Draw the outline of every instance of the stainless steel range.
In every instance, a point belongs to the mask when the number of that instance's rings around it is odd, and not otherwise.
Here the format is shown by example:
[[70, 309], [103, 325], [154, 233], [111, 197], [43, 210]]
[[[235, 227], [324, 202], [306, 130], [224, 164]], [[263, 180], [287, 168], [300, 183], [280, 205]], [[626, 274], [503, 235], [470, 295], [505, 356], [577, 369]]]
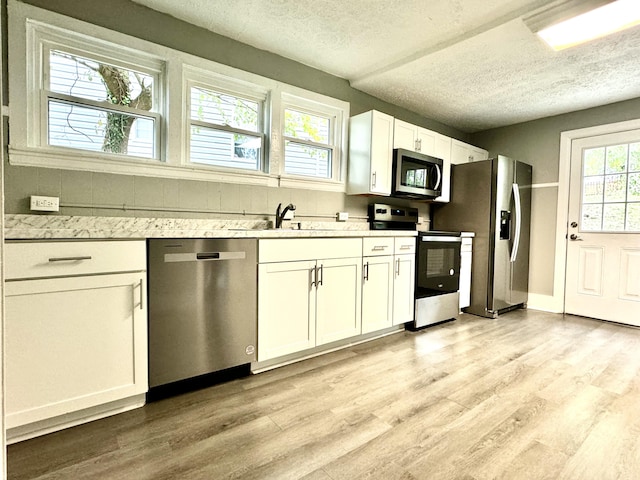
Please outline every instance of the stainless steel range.
[[419, 233], [417, 247], [416, 269], [415, 312], [415, 329], [441, 322], [456, 317], [459, 312], [459, 299], [461, 232], [454, 232], [427, 231]]
[[[450, 232], [429, 231], [418, 233], [416, 253], [415, 302], [415, 315], [412, 327], [419, 328], [455, 318], [459, 312], [459, 300], [461, 237], [461, 232]], [[418, 219], [418, 212], [416, 208], [394, 206], [385, 204], [370, 204], [369, 209], [369, 221], [371, 230], [415, 230]]]

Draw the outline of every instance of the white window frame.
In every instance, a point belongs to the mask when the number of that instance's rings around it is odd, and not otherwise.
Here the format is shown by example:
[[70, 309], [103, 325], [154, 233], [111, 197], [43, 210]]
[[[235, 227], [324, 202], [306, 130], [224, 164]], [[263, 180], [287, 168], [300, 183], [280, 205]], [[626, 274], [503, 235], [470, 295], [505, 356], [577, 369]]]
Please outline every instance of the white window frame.
[[[268, 155], [269, 107], [269, 90], [263, 86], [224, 75], [218, 74], [186, 64], [183, 68], [184, 102], [184, 127], [183, 138], [185, 139], [183, 153], [184, 163], [190, 167], [206, 170], [225, 172], [230, 175], [236, 175], [240, 178], [250, 175], [266, 176], [268, 168]], [[255, 170], [209, 165], [190, 161], [190, 152], [191, 126], [195, 124], [208, 128], [261, 137], [262, 143], [260, 157], [259, 168]], [[258, 132], [253, 132], [231, 127], [225, 127], [205, 122], [199, 122], [191, 119], [191, 87], [200, 88], [220, 93], [225, 93], [237, 97], [255, 101], [261, 106], [258, 118]]]
[[[254, 74], [68, 17], [14, 0], [8, 0], [9, 22], [8, 43], [11, 66], [9, 70], [11, 143], [9, 147], [9, 163], [15, 165], [122, 174], [284, 187], [341, 192], [346, 192], [346, 158], [348, 134], [349, 103]], [[42, 91], [43, 41], [73, 49], [87, 57], [109, 59], [109, 63], [140, 71], [157, 71], [160, 79], [154, 87], [156, 97], [154, 110], [160, 115], [160, 141], [157, 159], [153, 159], [63, 147], [52, 147], [46, 144], [46, 120]], [[228, 168], [189, 162], [190, 115], [187, 105], [189, 101], [188, 82], [200, 82], [202, 87], [264, 97], [264, 134], [262, 171]], [[336, 117], [336, 123], [332, 131], [335, 149], [331, 179], [286, 175], [284, 171], [284, 106]]]
[[[125, 47], [109, 38], [114, 34], [101, 36], [86, 30], [85, 24], [65, 18], [55, 25], [44, 22], [39, 9], [21, 7], [14, 2], [10, 2], [10, 12], [17, 18], [9, 24], [9, 50], [12, 57], [12, 67], [9, 71], [11, 90], [10, 97], [12, 134], [9, 149], [9, 163], [16, 165], [96, 171], [114, 171], [118, 173], [132, 173], [129, 168], [139, 164], [147, 168], [161, 164], [165, 158], [165, 146], [162, 141], [166, 127], [166, 112], [163, 91], [165, 87], [165, 62], [161, 56], [143, 52], [143, 48], [137, 49]], [[112, 110], [153, 119], [156, 123], [153, 158], [48, 145], [48, 98], [70, 101], [79, 105], [107, 111]], [[59, 50], [154, 76], [153, 110], [142, 115], [134, 109], [81, 99], [51, 92], [45, 89], [45, 77], [48, 73], [49, 55], [50, 50]], [[70, 31], [69, 23], [78, 24], [78, 31]]]
[[[322, 185], [324, 190], [344, 191], [345, 180], [346, 176], [347, 128], [349, 113], [349, 103], [315, 93], [291, 89], [282, 92], [280, 110], [281, 123], [280, 130], [281, 141], [280, 150], [282, 158], [280, 164], [281, 183], [293, 187], [309, 188], [309, 184]], [[323, 178], [289, 174], [285, 172], [285, 141], [291, 141], [302, 144], [306, 143], [310, 145], [331, 150], [331, 178]], [[286, 136], [285, 131], [285, 109], [289, 109], [323, 117], [328, 118], [330, 122], [329, 129], [329, 144], [318, 144]]]
[[69, 37], [63, 44], [56, 40], [51, 41], [48, 37], [46, 29], [34, 27], [35, 40], [42, 52], [42, 61], [35, 65], [37, 78], [46, 83], [50, 67], [50, 51], [55, 50], [86, 58], [98, 62], [112, 65], [129, 70], [147, 74], [153, 77], [154, 84], [152, 101], [153, 109], [146, 112], [120, 105], [114, 105], [55, 92], [47, 89], [42, 85], [41, 91], [40, 122], [40, 140], [37, 146], [59, 150], [64, 149], [66, 154], [88, 150], [48, 145], [48, 138], [49, 129], [48, 120], [48, 101], [51, 99], [104, 111], [116, 111], [137, 117], [154, 119], [155, 125], [155, 132], [152, 158], [138, 157], [134, 155], [121, 155], [105, 152], [97, 155], [117, 156], [131, 159], [142, 158], [148, 160], [161, 160], [162, 148], [162, 131], [163, 125], [161, 111], [164, 96], [160, 92], [158, 86], [162, 89], [163, 81], [164, 61], [153, 62], [152, 66], [140, 64], [142, 59], [138, 57], [128, 59], [120, 57], [117, 59], [103, 55], [103, 45], [91, 45], [88, 51], [84, 41], [81, 49], [75, 40]]

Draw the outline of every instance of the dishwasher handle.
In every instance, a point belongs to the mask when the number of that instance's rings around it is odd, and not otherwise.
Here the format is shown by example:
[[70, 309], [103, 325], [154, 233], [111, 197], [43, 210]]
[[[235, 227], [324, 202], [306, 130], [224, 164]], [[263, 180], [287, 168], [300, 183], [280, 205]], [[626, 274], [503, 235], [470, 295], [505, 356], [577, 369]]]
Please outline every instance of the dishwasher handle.
[[246, 259], [246, 251], [224, 251], [222, 252], [200, 252], [178, 253], [169, 253], [164, 255], [164, 262], [167, 263], [188, 262], [209, 261], [238, 260], [242, 260]]

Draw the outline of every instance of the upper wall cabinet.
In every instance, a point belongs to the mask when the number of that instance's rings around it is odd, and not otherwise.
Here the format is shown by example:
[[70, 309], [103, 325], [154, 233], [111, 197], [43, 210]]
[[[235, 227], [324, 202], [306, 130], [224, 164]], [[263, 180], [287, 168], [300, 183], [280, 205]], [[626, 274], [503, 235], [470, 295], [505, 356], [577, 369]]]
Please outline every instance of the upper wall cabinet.
[[394, 120], [392, 116], [373, 110], [355, 116], [350, 119], [350, 137], [348, 178], [347, 193], [352, 194], [373, 194], [387, 196], [391, 193], [392, 158], [394, 131], [393, 132]]
[[462, 142], [458, 140], [452, 139], [451, 144], [451, 155], [450, 159], [452, 164], [459, 164], [488, 159], [488, 151], [472, 145]]
[[396, 119], [394, 120], [394, 148], [401, 148], [443, 159], [443, 173], [442, 194], [433, 201], [440, 202], [448, 202], [450, 198], [450, 185], [451, 145], [452, 139], [439, 133]]

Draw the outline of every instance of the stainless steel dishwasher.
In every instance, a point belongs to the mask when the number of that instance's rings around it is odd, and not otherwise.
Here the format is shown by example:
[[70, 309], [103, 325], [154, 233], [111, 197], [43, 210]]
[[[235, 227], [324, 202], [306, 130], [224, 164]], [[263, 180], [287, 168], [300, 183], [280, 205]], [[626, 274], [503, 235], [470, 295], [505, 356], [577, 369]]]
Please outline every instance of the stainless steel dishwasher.
[[256, 360], [257, 324], [257, 239], [148, 239], [149, 329], [149, 386], [152, 388], [249, 363]]

